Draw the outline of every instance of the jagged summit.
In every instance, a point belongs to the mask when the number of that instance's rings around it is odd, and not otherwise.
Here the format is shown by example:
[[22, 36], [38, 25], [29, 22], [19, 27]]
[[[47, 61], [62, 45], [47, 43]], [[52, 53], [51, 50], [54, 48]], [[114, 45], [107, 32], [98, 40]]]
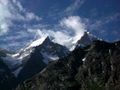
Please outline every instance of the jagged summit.
[[18, 77], [20, 81], [27, 79], [31, 77], [39, 72], [46, 67], [47, 64], [51, 61], [58, 60], [58, 59], [66, 56], [69, 52], [69, 50], [65, 47], [61, 45], [55, 43], [50, 40], [48, 36], [43, 42], [41, 45], [34, 47], [33, 46], [34, 50], [29, 54], [29, 58], [28, 58], [24, 60], [25, 64], [23, 66], [22, 70], [19, 72]]
[[52, 60], [56, 60], [65, 56], [69, 53], [69, 50], [65, 47], [59, 44], [52, 42], [48, 36], [41, 45], [36, 47], [37, 50], [38, 48], [41, 54], [42, 54], [44, 58], [44, 62], [47, 63]]
[[77, 44], [76, 42], [76, 48], [81, 47], [79, 46], [84, 47], [91, 44], [93, 41], [98, 40], [98, 38], [97, 38], [88, 32], [84, 32], [84, 35], [79, 39], [81, 40], [78, 40]]
[[[2, 61], [6, 62], [5, 64], [7, 65], [10, 70], [17, 78], [17, 80], [21, 82], [30, 78], [34, 76], [34, 78], [30, 79], [31, 87], [32, 89], [33, 87], [33, 83], [35, 83], [31, 81], [35, 81], [36, 85], [39, 85], [35, 87], [42, 90], [44, 90], [42, 87], [53, 89], [56, 89], [56, 86], [64, 90], [69, 90], [67, 89], [75, 90], [73, 89], [79, 90], [80, 88], [84, 88], [84, 85], [88, 85], [85, 83], [88, 82], [88, 84], [91, 84], [91, 80], [96, 82], [96, 78], [98, 82], [99, 83], [103, 82], [103, 88], [105, 84], [108, 84], [108, 87], [111, 82], [115, 84], [114, 82], [115, 80], [118, 84], [120, 82], [116, 81], [119, 80], [119, 75], [120, 67], [119, 56], [120, 58], [120, 41], [112, 43], [107, 42], [99, 39], [92, 35], [88, 32], [85, 32], [84, 34], [76, 44], [77, 48], [70, 52], [67, 48], [63, 46], [53, 42], [49, 37], [44, 38], [44, 41], [42, 38], [37, 44], [33, 42], [27, 47], [33, 46], [29, 48], [25, 48], [16, 54], [10, 56], [10, 54], [8, 55], [5, 51], [5, 56], [1, 49], [1, 56]], [[27, 81], [21, 85], [25, 85], [28, 90], [27, 84], [29, 87], [29, 81]], [[21, 90], [24, 88], [21, 86], [16, 89], [17, 90]], [[1, 72], [1, 66], [0, 68], [0, 72], [2, 73], [3, 71]], [[42, 86], [40, 85], [46, 85], [44, 86], [40, 87]], [[47, 81], [47, 86], [46, 84]], [[51, 84], [52, 81], [52, 86]], [[56, 84], [57, 81], [57, 86]], [[78, 86], [83, 86], [81, 87]]]
[[43, 44], [47, 44], [52, 42], [49, 37], [48, 35], [45, 40], [44, 39]]

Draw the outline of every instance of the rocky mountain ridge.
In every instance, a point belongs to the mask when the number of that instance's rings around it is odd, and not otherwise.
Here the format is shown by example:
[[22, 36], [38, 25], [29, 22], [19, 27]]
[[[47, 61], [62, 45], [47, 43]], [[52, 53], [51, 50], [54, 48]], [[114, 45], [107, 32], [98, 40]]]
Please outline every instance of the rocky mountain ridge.
[[104, 41], [100, 41], [99, 40], [95, 41], [90, 45], [86, 47], [82, 48], [80, 48], [80, 47], [75, 50], [66, 57], [61, 59], [61, 60], [51, 62], [44, 70], [36, 75], [32, 78], [27, 80], [23, 83], [19, 85], [18, 86], [16, 90], [119, 90], [120, 86], [120, 42], [108, 43]]
[[[0, 65], [1, 63], [0, 71], [1, 75], [0, 76], [1, 79], [0, 86], [2, 90], [6, 90], [6, 84], [8, 86], [7, 90], [12, 90], [10, 89], [17, 90], [119, 90], [120, 86], [120, 55], [120, 41], [111, 43], [106, 42], [95, 37], [87, 32], [85, 32], [83, 36], [78, 41], [75, 45], [76, 49], [70, 52], [66, 47], [65, 47], [56, 43], [52, 42], [49, 37], [43, 39], [38, 42], [38, 40], [30, 44], [28, 47], [24, 48], [19, 52], [15, 54], [11, 53], [6, 50], [0, 49]], [[10, 83], [12, 80], [13, 84]]]

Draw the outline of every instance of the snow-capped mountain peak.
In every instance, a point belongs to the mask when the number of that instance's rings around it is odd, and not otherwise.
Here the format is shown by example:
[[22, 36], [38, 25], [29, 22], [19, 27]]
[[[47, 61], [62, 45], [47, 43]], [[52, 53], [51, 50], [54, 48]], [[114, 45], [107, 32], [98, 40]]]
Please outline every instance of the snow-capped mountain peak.
[[[49, 37], [44, 37], [39, 39], [38, 39], [29, 44], [27, 47], [23, 48], [18, 52], [14, 54], [11, 54], [4, 59], [7, 61], [12, 62], [14, 62], [10, 60], [14, 59], [12, 60], [16, 61], [16, 65], [20, 66], [21, 63], [21, 65], [27, 62], [31, 56], [31, 53], [35, 53], [37, 49], [37, 54], [41, 54], [43, 58], [43, 60], [46, 64], [51, 60], [58, 60], [59, 58], [68, 54], [69, 50], [65, 47], [56, 43], [52, 42]], [[13, 68], [15, 64], [11, 66], [13, 67], [11, 68]]]
[[65, 47], [59, 44], [53, 42], [53, 40], [52, 42], [48, 36], [40, 46], [36, 47], [36, 49], [40, 49], [39, 50], [42, 55], [44, 59], [43, 61], [47, 64], [48, 62], [53, 60], [57, 60], [62, 57], [66, 56], [69, 52], [69, 50]]
[[[43, 43], [37, 46], [31, 48], [34, 49], [29, 55], [29, 57], [24, 59], [25, 64], [23, 64], [23, 66], [22, 71], [21, 69], [19, 75], [18, 73], [18, 78], [23, 78], [23, 79], [27, 77], [25, 76], [31, 76], [35, 73], [36, 73], [45, 68], [46, 65], [51, 61], [58, 60], [58, 59], [66, 56], [69, 52], [69, 50], [65, 47], [56, 43], [52, 42], [48, 36], [43, 42]], [[26, 52], [25, 50], [24, 54]]]
[[32, 42], [26, 49], [27, 49], [41, 45], [47, 37], [48, 36], [44, 37], [43, 37]]
[[48, 36], [44, 37], [34, 40], [32, 43], [28, 44], [29, 45], [23, 48], [18, 52], [14, 54], [11, 55], [11, 57], [21, 60], [22, 60], [26, 57], [31, 54], [31, 53], [34, 49], [34, 47], [36, 47], [42, 44], [47, 37]]

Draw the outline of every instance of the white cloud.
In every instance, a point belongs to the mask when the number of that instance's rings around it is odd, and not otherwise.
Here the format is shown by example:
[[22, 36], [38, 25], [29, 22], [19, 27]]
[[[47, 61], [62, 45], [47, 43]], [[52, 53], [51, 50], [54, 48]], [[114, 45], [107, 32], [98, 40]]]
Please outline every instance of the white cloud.
[[78, 16], [71, 16], [67, 18], [64, 18], [60, 23], [61, 26], [66, 27], [73, 30], [75, 33], [75, 34], [79, 33], [83, 33], [85, 29], [85, 24], [83, 24], [80, 17]]
[[[88, 28], [92, 31], [93, 30], [97, 30], [107, 24], [111, 22], [119, 20], [120, 16], [120, 13], [115, 13], [115, 14], [104, 17], [94, 21], [93, 23], [88, 23]], [[101, 30], [101, 32], [104, 32], [106, 30]], [[92, 21], [92, 20], [91, 19], [91, 21]]]
[[1, 23], [0, 28], [0, 33], [1, 31], [0, 35], [5, 34], [9, 29], [8, 28], [9, 26], [5, 23]]
[[28, 20], [34, 20], [34, 19], [38, 21], [41, 20], [41, 17], [38, 16], [31, 12], [27, 12], [29, 13], [26, 13], [26, 20], [30, 21]]
[[53, 41], [60, 44], [68, 47], [68, 43], [70, 40], [71, 39], [70, 36], [63, 32], [59, 31], [53, 31], [49, 30], [48, 33], [49, 36], [54, 38]]
[[78, 16], [71, 16], [67, 18], [64, 18], [60, 23], [60, 25], [64, 27], [69, 29], [70, 31], [71, 29], [74, 34], [73, 40], [74, 42], [72, 43], [75, 43], [79, 40], [82, 35], [83, 37], [83, 35], [86, 30], [85, 31], [86, 27], [85, 29], [85, 24], [83, 23], [82, 22], [80, 17]]
[[[85, 26], [82, 22], [80, 17], [76, 16], [71, 16], [67, 18], [63, 18], [60, 22], [60, 27], [57, 28], [57, 31], [55, 28], [49, 29], [49, 30], [45, 28], [43, 29], [35, 29], [37, 30], [33, 29], [29, 29], [30, 32], [34, 32], [34, 30], [39, 37], [40, 38], [48, 36], [52, 38], [52, 41], [65, 46], [71, 50], [73, 49], [75, 44], [83, 35], [86, 30], [85, 31]], [[70, 32], [73, 33], [71, 36]], [[62, 30], [63, 29], [65, 30]]]
[[24, 11], [25, 13], [25, 10], [21, 4], [18, 0], [13, 0], [13, 3], [18, 7], [20, 11]]
[[7, 7], [8, 1], [9, 0], [1, 0], [0, 3], [0, 35], [1, 35], [7, 32], [9, 27], [10, 22], [7, 18], [11, 17], [11, 14], [9, 10], [8, 9], [8, 5]]
[[86, 0], [74, 0], [76, 1], [65, 9], [66, 14], [70, 15], [71, 14], [75, 11], [79, 9], [84, 3]]
[[[83, 34], [85, 30], [85, 26], [83, 22], [82, 22], [80, 17], [78, 16], [72, 16], [65, 18], [64, 18], [61, 20], [60, 20], [59, 24], [56, 24], [57, 28], [55, 27], [48, 29], [45, 25], [39, 24], [41, 25], [36, 25], [36, 24], [31, 26], [26, 24], [26, 22], [33, 20], [40, 21], [38, 20], [42, 20], [40, 19], [42, 18], [34, 14], [36, 13], [26, 11], [22, 6], [18, 0], [0, 0], [0, 35], [4, 35], [8, 30], [9, 32], [9, 27], [16, 25], [11, 21], [15, 20], [20, 21], [24, 21], [25, 24], [21, 25], [21, 28], [27, 29], [25, 30], [16, 31], [16, 35], [9, 37], [6, 38], [6, 40], [10, 40], [14, 41], [16, 40], [18, 47], [21, 46], [21, 42], [17, 42], [18, 39], [27, 38], [30, 36], [31, 37], [40, 38], [38, 39], [48, 36], [52, 37], [53, 41], [60, 44], [65, 46], [71, 49], [71, 47], [73, 47], [76, 42], [80, 39]], [[74, 11], [74, 9], [79, 8], [79, 4], [78, 6], [77, 2], [80, 3], [81, 1], [82, 0], [77, 0], [74, 4], [74, 5], [68, 8], [68, 11]], [[11, 46], [14, 46], [14, 44], [11, 44]], [[25, 43], [24, 41], [23, 43]]]
[[12, 20], [22, 21], [26, 21], [37, 20], [37, 21], [41, 20], [41, 17], [40, 17], [36, 15], [32, 12], [29, 12], [24, 9], [18, 0], [0, 0], [0, 35], [4, 35], [9, 29], [10, 26], [12, 26]]

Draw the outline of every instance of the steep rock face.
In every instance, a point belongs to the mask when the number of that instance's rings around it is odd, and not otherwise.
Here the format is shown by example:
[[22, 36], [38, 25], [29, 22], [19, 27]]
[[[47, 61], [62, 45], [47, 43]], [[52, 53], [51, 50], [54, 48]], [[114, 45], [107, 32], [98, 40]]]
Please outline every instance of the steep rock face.
[[81, 47], [85, 47], [91, 44], [92, 44], [93, 40], [94, 41], [99, 39], [97, 38], [88, 32], [84, 32], [84, 34], [81, 38], [80, 41], [79, 39], [76, 45], [76, 48]]
[[110, 43], [109, 43], [102, 41], [95, 41], [89, 46], [81, 49], [79, 48], [75, 50], [70, 54], [66, 57], [60, 60], [51, 62], [52, 63], [48, 64], [47, 68], [45, 69], [41, 72], [36, 75], [32, 78], [19, 85], [16, 90], [119, 90], [120, 86], [120, 42]]
[[31, 54], [29, 59], [27, 61], [18, 75], [18, 77], [17, 77], [19, 81], [23, 81], [31, 77], [42, 70], [44, 67], [45, 69], [46, 64], [42, 61], [43, 57], [42, 56], [39, 52], [41, 52], [37, 49], [35, 49]]
[[[3, 90], [10, 90], [16, 86], [16, 79], [14, 75], [12, 74], [10, 70], [6, 64], [5, 62], [4, 64], [4, 60], [1, 58], [8, 56], [5, 54], [10, 53], [6, 50], [2, 49], [0, 49], [0, 89]], [[12, 83], [11, 84], [11, 82], [12, 82]]]
[[49, 62], [50, 61], [56, 60], [60, 58], [61, 56], [61, 58], [66, 56], [68, 53], [69, 52], [68, 49], [63, 46], [60, 45], [52, 42], [49, 38], [46, 38], [42, 44], [38, 46], [34, 47], [34, 49], [31, 54], [30, 54], [28, 59], [26, 60], [25, 64], [24, 64], [22, 69], [18, 75], [18, 79], [21, 81], [25, 81], [24, 80], [29, 78], [36, 74], [46, 67], [46, 66]]
[[66, 57], [57, 61], [54, 61], [48, 64], [48, 65], [43, 71], [39, 73], [31, 79], [28, 80], [23, 83], [25, 84], [21, 84], [16, 90], [25, 90], [23, 89], [30, 90], [61, 90], [59, 89], [64, 90], [78, 90], [79, 88], [78, 84], [74, 77], [75, 77], [75, 76], [77, 72], [78, 67], [81, 65], [82, 65], [82, 59], [84, 56], [86, 52], [79, 48], [79, 49], [76, 50], [70, 54]]
[[[14, 88], [15, 85], [16, 87], [16, 79], [9, 69], [8, 67], [3, 61], [1, 57], [1, 54], [0, 56], [0, 89], [3, 90], [12, 90], [10, 89]], [[2, 54], [2, 56], [3, 56], [3, 55]], [[11, 84], [11, 82], [12, 82], [12, 83]]]
[[[39, 63], [41, 63], [41, 69], [38, 70], [42, 70], [46, 64], [47, 64], [51, 61], [56, 60], [63, 57], [67, 56], [69, 52], [69, 50], [65, 47], [56, 43], [52, 42], [49, 38], [49, 37], [41, 39], [40, 39], [33, 42], [29, 45], [26, 47], [22, 49], [18, 52], [14, 54], [7, 54], [3, 53], [6, 51], [1, 49], [0, 50], [3, 52], [0, 52], [0, 55], [5, 56], [1, 58], [5, 61], [4, 62], [14, 74], [17, 78], [19, 74], [20, 77], [22, 75], [18, 73], [20, 73], [24, 71], [24, 72], [28, 70], [22, 70], [25, 69], [27, 67], [31, 67], [27, 64], [29, 63], [34, 66], [34, 62], [35, 64], [36, 62], [35, 58], [37, 57], [37, 61], [38, 59], [40, 60]], [[32, 59], [34, 60], [31, 60]]]
[[120, 86], [120, 47], [119, 49], [120, 43], [118, 42], [113, 43], [109, 43], [98, 41], [97, 41], [93, 43], [88, 51], [88, 53], [86, 55], [84, 63], [83, 63], [82, 67], [79, 67], [79, 71], [76, 76], [76, 80], [79, 81], [79, 82], [81, 86], [82, 90], [90, 90], [88, 89], [93, 90], [119, 90]]
[[44, 41], [37, 49], [39, 49], [39, 50], [43, 57], [44, 58], [43, 61], [47, 64], [51, 61], [58, 60], [56, 59], [62, 58], [68, 55], [69, 51], [66, 47], [63, 46], [53, 42], [48, 38], [50, 37], [47, 37]]
[[54, 60], [67, 56], [65, 55], [68, 55], [69, 51], [66, 47], [63, 46], [58, 44], [51, 41], [49, 37], [45, 38], [45, 39], [41, 41], [37, 40], [33, 42], [25, 48], [21, 50], [18, 54], [19, 55], [16, 55], [17, 58], [22, 59], [23, 63], [26, 63], [30, 56], [32, 52], [36, 49], [38, 49], [40, 54], [43, 56], [43, 60], [46, 64], [50, 63], [48, 62]]

